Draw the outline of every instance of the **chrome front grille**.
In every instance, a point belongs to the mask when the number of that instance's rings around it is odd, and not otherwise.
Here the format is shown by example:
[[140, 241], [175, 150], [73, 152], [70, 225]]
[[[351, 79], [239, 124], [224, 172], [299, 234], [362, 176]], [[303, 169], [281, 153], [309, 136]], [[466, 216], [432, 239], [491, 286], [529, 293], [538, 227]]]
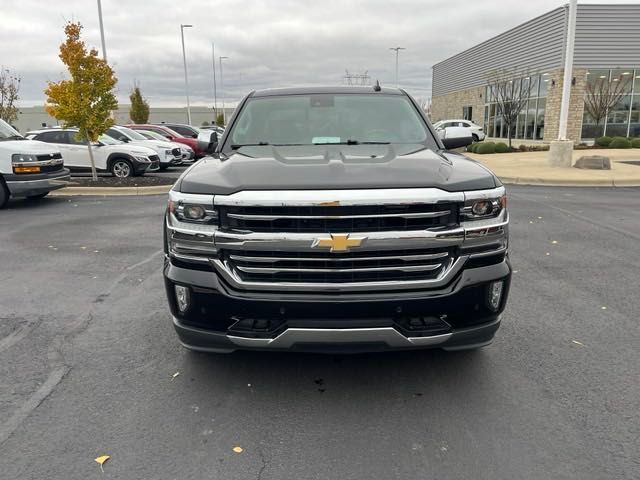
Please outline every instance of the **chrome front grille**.
[[314, 233], [338, 233], [404, 231], [456, 227], [458, 220], [458, 204], [453, 202], [445, 203], [423, 203], [388, 205], [284, 206], [223, 206], [219, 208], [222, 229], [233, 231], [253, 232]]
[[223, 264], [243, 281], [250, 282], [320, 284], [401, 281], [416, 280], [434, 280], [454, 262], [454, 249], [422, 249], [418, 250], [364, 251], [345, 253], [315, 252], [273, 252], [224, 250], [220, 252]]

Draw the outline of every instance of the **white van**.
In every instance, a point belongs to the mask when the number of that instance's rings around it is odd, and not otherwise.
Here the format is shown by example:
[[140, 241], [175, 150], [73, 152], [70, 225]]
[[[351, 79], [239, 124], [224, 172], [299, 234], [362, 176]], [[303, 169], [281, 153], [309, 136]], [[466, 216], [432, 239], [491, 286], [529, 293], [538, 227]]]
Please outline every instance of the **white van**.
[[20, 197], [35, 198], [41, 198], [47, 195], [50, 191], [65, 187], [70, 177], [69, 170], [64, 168], [63, 159], [59, 149], [44, 143], [25, 139], [22, 135], [4, 121], [0, 119], [0, 208], [4, 207], [10, 198]]

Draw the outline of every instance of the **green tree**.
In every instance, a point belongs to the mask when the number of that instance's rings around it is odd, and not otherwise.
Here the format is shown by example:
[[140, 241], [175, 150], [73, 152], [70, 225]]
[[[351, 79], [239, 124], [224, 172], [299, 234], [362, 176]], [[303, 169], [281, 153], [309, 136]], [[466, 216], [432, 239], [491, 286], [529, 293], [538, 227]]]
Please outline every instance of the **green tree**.
[[142, 95], [140, 89], [138, 85], [136, 85], [131, 93], [129, 97], [131, 104], [130, 110], [129, 114], [132, 121], [137, 124], [146, 124], [148, 121], [150, 109], [149, 105], [145, 98]]
[[0, 67], [0, 118], [10, 124], [17, 120], [18, 112], [18, 108], [16, 104], [19, 98], [20, 79], [18, 76], [14, 75], [7, 69]]
[[97, 50], [93, 48], [89, 50], [80, 38], [82, 27], [80, 23], [68, 22], [65, 26], [64, 31], [67, 38], [60, 46], [60, 59], [67, 66], [71, 79], [54, 83], [49, 81], [45, 94], [47, 98], [46, 111], [55, 118], [62, 121], [64, 126], [73, 126], [79, 129], [77, 139], [87, 141], [93, 179], [97, 180], [92, 144], [114, 123], [110, 113], [117, 108], [117, 101], [113, 92], [117, 79], [112, 69], [103, 59], [99, 58]]
[[222, 127], [224, 127], [224, 117], [223, 113], [218, 113], [217, 117], [216, 118], [216, 125]]

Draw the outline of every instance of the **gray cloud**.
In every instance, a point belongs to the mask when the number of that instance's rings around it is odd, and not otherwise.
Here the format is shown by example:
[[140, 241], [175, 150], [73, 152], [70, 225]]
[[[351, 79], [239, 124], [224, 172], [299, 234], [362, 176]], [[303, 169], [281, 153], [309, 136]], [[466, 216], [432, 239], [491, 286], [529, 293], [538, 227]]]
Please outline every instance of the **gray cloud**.
[[[216, 41], [216, 55], [230, 56], [224, 65], [224, 97], [236, 101], [253, 89], [280, 86], [341, 83], [345, 69], [358, 73], [365, 71], [383, 84], [394, 84], [395, 56], [389, 47], [398, 45], [408, 48], [400, 53], [400, 84], [417, 97], [429, 97], [431, 84], [431, 65], [453, 54], [562, 4], [556, 0], [521, 1], [413, 0], [327, 0], [323, 1], [261, 0], [170, 1], [166, 0], [102, 0], [108, 57], [119, 78], [118, 97], [124, 103], [134, 82], [138, 82], [153, 106], [180, 105], [184, 104], [184, 86], [179, 23], [190, 23], [195, 26], [185, 32], [192, 101], [196, 105], [211, 105], [213, 96], [211, 41]], [[41, 0], [22, 0], [18, 2], [3, 0], [0, 63], [22, 77], [22, 105], [43, 104], [46, 82], [64, 78], [65, 70], [57, 55], [59, 45], [63, 40], [63, 26], [66, 20], [80, 20], [85, 27], [84, 36], [88, 46], [100, 48], [96, 1], [90, 0], [66, 0], [62, 2], [45, 2]]]

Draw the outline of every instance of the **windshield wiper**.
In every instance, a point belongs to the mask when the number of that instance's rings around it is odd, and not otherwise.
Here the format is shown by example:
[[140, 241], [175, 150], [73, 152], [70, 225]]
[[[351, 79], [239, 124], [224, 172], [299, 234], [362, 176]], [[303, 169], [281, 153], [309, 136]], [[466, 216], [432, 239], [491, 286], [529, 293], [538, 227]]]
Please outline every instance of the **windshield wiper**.
[[11, 136], [4, 137], [0, 137], [1, 140], [26, 140], [23, 136], [19, 135], [9, 135]]
[[239, 144], [232, 144], [231, 146], [232, 150], [236, 150], [243, 147], [252, 146], [266, 146], [271, 145], [267, 142], [259, 142], [259, 143]]

